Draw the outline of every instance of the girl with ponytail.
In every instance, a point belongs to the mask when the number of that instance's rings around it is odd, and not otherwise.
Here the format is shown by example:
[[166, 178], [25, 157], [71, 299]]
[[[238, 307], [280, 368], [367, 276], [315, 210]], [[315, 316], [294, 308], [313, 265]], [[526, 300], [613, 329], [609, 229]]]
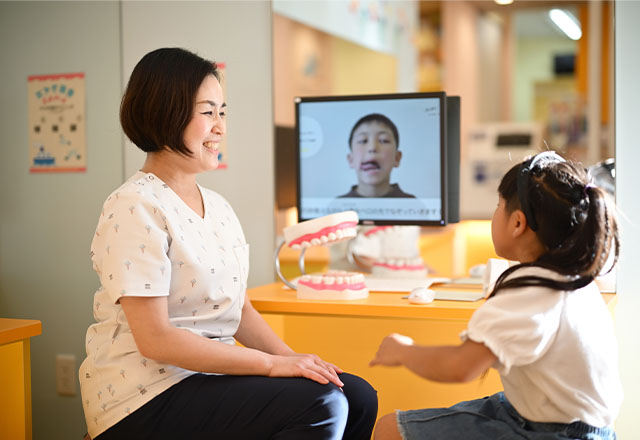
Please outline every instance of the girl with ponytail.
[[404, 366], [426, 379], [443, 382], [466, 382], [474, 379], [493, 366], [500, 374], [505, 391], [485, 398], [460, 403], [449, 408], [402, 411], [382, 417], [376, 426], [375, 439], [406, 439], [435, 438], [494, 439], [498, 438], [611, 440], [616, 438], [613, 426], [623, 397], [617, 362], [617, 345], [611, 317], [594, 281], [596, 277], [615, 265], [619, 248], [618, 230], [612, 203], [602, 189], [593, 185], [586, 171], [548, 150], [514, 166], [505, 174], [498, 188], [499, 202], [492, 219], [492, 237], [496, 253], [506, 259], [519, 262], [500, 275], [487, 300], [474, 314], [461, 336], [462, 344], [455, 346], [419, 346], [406, 336], [391, 334], [383, 340], [371, 365]]

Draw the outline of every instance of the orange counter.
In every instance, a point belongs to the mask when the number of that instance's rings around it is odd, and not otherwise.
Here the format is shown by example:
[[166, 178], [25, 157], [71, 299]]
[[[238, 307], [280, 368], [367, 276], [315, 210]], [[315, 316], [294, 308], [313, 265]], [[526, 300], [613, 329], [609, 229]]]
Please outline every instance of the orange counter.
[[2, 394], [0, 401], [0, 438], [5, 439], [28, 440], [32, 439], [31, 398], [30, 342], [31, 337], [41, 334], [41, 322], [36, 320], [8, 319], [0, 318], [0, 364], [2, 368], [2, 374], [0, 374], [0, 387]]
[[[252, 303], [279, 335], [296, 351], [317, 354], [326, 360], [334, 363], [346, 371], [366, 378], [378, 391], [380, 416], [398, 409], [406, 410], [420, 408], [449, 406], [460, 401], [482, 397], [502, 390], [498, 373], [493, 369], [483, 378], [464, 384], [445, 384], [426, 381], [403, 368], [369, 367], [368, 363], [373, 357], [381, 340], [390, 333], [395, 332], [411, 336], [418, 344], [459, 344], [459, 332], [465, 329], [470, 316], [484, 302], [436, 301], [427, 305], [412, 305], [399, 293], [371, 293], [367, 299], [348, 301], [297, 300], [295, 291], [290, 290], [280, 283], [274, 283], [247, 290]], [[615, 304], [615, 294], [602, 294], [612, 312]], [[444, 286], [434, 286], [435, 290], [446, 289], [463, 290], [461, 286]]]
[[398, 409], [405, 410], [419, 408], [448, 406], [461, 401], [485, 396], [501, 390], [501, 384], [497, 372], [492, 371], [483, 379], [464, 384], [443, 384], [426, 381], [403, 368], [369, 367], [368, 363], [373, 357], [381, 340], [390, 333], [395, 332], [411, 336], [418, 344], [459, 344], [458, 334], [466, 327], [468, 319], [482, 302], [436, 301], [428, 305], [412, 305], [398, 293], [371, 293], [367, 299], [351, 301], [330, 301], [298, 300], [294, 291], [286, 289], [280, 282], [249, 289], [248, 293], [252, 303], [274, 329], [295, 351], [317, 354], [326, 360], [334, 363], [345, 371], [361, 376], [370, 382], [378, 391], [380, 416]]

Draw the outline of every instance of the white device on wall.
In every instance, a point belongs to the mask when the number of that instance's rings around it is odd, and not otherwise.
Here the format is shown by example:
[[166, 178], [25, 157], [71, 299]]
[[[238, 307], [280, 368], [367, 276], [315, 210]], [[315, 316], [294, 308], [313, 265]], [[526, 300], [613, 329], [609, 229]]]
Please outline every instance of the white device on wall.
[[541, 125], [537, 123], [522, 123], [501, 122], [480, 124], [474, 127], [469, 131], [467, 147], [467, 154], [463, 156], [460, 169], [460, 214], [462, 219], [491, 219], [497, 203], [497, 191], [500, 181], [504, 175], [511, 167], [525, 158], [540, 151], [543, 147]]

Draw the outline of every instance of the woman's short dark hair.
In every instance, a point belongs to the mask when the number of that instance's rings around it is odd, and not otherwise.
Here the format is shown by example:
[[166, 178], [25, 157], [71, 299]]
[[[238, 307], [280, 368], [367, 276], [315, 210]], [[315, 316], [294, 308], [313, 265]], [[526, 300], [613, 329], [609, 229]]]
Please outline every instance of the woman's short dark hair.
[[387, 126], [391, 130], [395, 140], [396, 144], [396, 148], [399, 148], [399, 135], [398, 130], [395, 124], [387, 117], [381, 114], [376, 113], [372, 113], [364, 116], [357, 121], [354, 125], [350, 133], [348, 143], [351, 150], [351, 145], [354, 133], [357, 128], [361, 125], [367, 123], [373, 122], [377, 122]]
[[196, 96], [200, 86], [208, 75], [212, 75], [219, 80], [219, 72], [216, 64], [182, 48], [161, 48], [148, 53], [139, 61], [133, 70], [121, 102], [120, 113], [120, 121], [124, 132], [135, 145], [145, 152], [156, 152], [167, 148], [188, 156], [192, 154], [185, 145], [183, 140], [185, 128], [193, 117]]

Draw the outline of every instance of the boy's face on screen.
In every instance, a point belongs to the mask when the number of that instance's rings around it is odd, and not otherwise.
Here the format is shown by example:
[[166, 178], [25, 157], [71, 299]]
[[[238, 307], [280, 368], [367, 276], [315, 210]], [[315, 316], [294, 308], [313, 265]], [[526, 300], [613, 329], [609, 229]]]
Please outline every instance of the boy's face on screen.
[[372, 121], [359, 125], [354, 132], [351, 144], [351, 150], [347, 157], [349, 164], [356, 172], [359, 184], [376, 185], [388, 183], [392, 169], [399, 165], [402, 154], [397, 148], [398, 147], [391, 129], [383, 123]]

